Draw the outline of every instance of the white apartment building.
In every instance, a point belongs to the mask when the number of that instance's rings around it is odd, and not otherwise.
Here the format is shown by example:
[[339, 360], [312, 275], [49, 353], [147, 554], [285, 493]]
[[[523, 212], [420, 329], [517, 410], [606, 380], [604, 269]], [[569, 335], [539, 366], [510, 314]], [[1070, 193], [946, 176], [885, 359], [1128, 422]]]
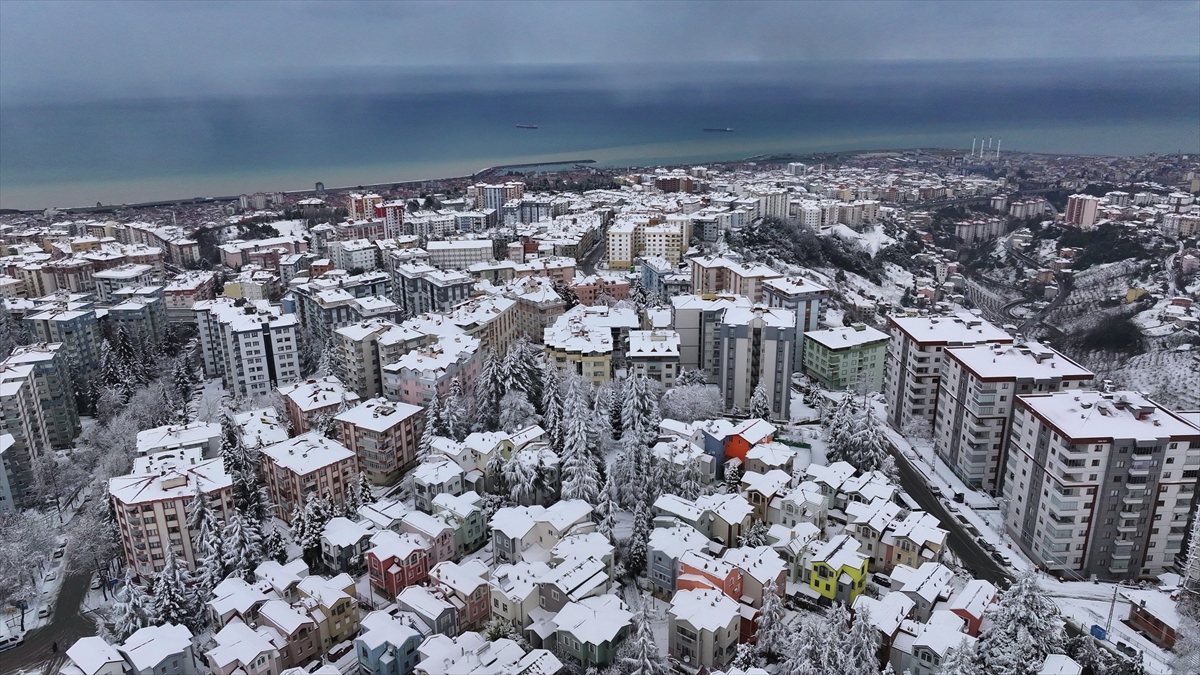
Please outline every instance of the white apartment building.
[[1066, 391], [1017, 397], [1003, 490], [1007, 505], [1005, 519], [1008, 533], [1039, 567], [1070, 571], [1072, 576], [1129, 579], [1153, 577], [1172, 567], [1182, 548], [1200, 470], [1200, 429], [1136, 392]]
[[704, 256], [690, 259], [692, 278], [692, 292], [698, 295], [728, 293], [746, 296], [754, 303], [765, 302], [764, 291], [766, 282], [775, 279], [781, 279], [783, 275], [767, 266], [759, 263], [743, 264], [725, 257]]
[[796, 313], [797, 339], [801, 341], [796, 352], [793, 367], [793, 371], [800, 371], [803, 366], [803, 343], [800, 337], [803, 333], [820, 329], [820, 322], [824, 317], [825, 304], [831, 295], [831, 289], [802, 277], [781, 277], [767, 279], [762, 282], [762, 301], [770, 307], [780, 307]]
[[335, 268], [344, 270], [371, 271], [379, 268], [379, 250], [372, 241], [365, 239], [353, 239], [342, 241], [333, 241], [328, 244], [328, 255]]
[[155, 269], [151, 265], [139, 264], [124, 264], [104, 270], [95, 272], [92, 276], [95, 283], [98, 299], [102, 303], [114, 303], [113, 293], [117, 290], [126, 286], [138, 287], [152, 285], [155, 279]]
[[[51, 447], [39, 394], [34, 364], [0, 363], [0, 433], [10, 435], [13, 442], [4, 452], [3, 470], [15, 504], [19, 508], [32, 506], [35, 483], [33, 464]], [[4, 510], [4, 505], [0, 505], [0, 510]]]
[[425, 245], [429, 255], [430, 264], [441, 269], [453, 269], [464, 270], [474, 264], [487, 262], [494, 259], [492, 240], [477, 240], [431, 241]]
[[363, 400], [380, 396], [383, 392], [382, 367], [394, 362], [408, 352], [430, 343], [434, 337], [416, 330], [381, 319], [371, 319], [334, 330], [331, 358], [332, 373]]
[[1095, 375], [1055, 350], [1036, 342], [1028, 342], [1018, 345], [990, 344], [945, 348], [933, 433], [935, 451], [968, 486], [993, 491], [998, 491], [1004, 478], [999, 469], [1006, 463], [1006, 454], [1016, 396], [1080, 389], [1090, 385]]
[[187, 509], [198, 489], [219, 519], [225, 522], [234, 509], [231, 477], [226, 473], [221, 458], [203, 460], [199, 448], [187, 448], [135, 458], [132, 474], [110, 479], [108, 489], [113, 502], [127, 564], [139, 575], [149, 575], [163, 569], [167, 546], [171, 547], [179, 560], [185, 561], [190, 569], [195, 570], [197, 559], [191, 533], [187, 527]]
[[630, 221], [621, 221], [613, 224], [607, 229], [607, 248], [606, 255], [609, 267], [613, 269], [624, 269], [632, 266], [635, 255], [635, 238], [638, 228], [637, 223]]
[[954, 316], [934, 316], [888, 317], [888, 330], [890, 337], [885, 368], [884, 394], [888, 407], [888, 423], [898, 431], [913, 422], [927, 422], [932, 430], [937, 405], [938, 389], [943, 358], [942, 353], [945, 347], [991, 343], [1010, 344], [1014, 341], [1007, 333], [974, 315], [965, 312]]
[[198, 325], [206, 375], [210, 377], [221, 377], [226, 390], [241, 396], [264, 395], [279, 385], [295, 381], [300, 378], [299, 348], [299, 322], [294, 314], [278, 314], [276, 308], [265, 308], [263, 304], [238, 306], [229, 298], [197, 302], [193, 308]]

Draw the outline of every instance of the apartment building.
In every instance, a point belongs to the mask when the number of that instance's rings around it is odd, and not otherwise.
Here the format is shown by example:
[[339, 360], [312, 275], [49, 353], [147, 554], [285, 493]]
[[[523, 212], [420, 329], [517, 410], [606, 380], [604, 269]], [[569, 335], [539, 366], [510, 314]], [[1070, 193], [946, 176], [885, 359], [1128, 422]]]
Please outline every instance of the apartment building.
[[734, 296], [706, 299], [696, 295], [682, 295], [671, 298], [673, 328], [680, 336], [680, 370], [698, 369], [705, 373], [708, 383], [716, 383], [718, 379], [718, 365], [720, 361], [720, 323], [726, 310], [732, 307], [750, 308], [751, 304], [746, 298]]
[[755, 303], [765, 302], [764, 291], [766, 282], [773, 279], [781, 279], [783, 275], [760, 263], [743, 264], [728, 258], [716, 256], [690, 258], [692, 281], [692, 292], [699, 295], [727, 293], [745, 296]]
[[363, 271], [371, 271], [378, 268], [380, 251], [370, 239], [352, 239], [341, 241], [334, 241], [329, 243], [328, 248], [329, 257], [337, 269]]
[[1000, 470], [1006, 463], [1006, 456], [1016, 396], [1079, 389], [1090, 385], [1094, 374], [1053, 349], [1035, 341], [1015, 345], [993, 344], [943, 349], [944, 360], [933, 433], [935, 450], [960, 479], [970, 486], [991, 491], [999, 490], [1004, 479]]
[[628, 346], [626, 358], [630, 373], [639, 373], [659, 383], [665, 388], [672, 388], [680, 371], [680, 338], [678, 332], [667, 330], [629, 331]]
[[579, 375], [596, 386], [610, 379], [612, 374], [612, 358], [614, 346], [611, 330], [604, 326], [598, 326], [586, 321], [584, 317], [574, 316], [559, 321], [544, 330], [543, 336], [546, 358], [559, 368]]
[[884, 366], [889, 339], [887, 334], [863, 324], [810, 331], [803, 334], [804, 352], [804, 372], [826, 388], [837, 390], [861, 390], [877, 392], [881, 390], [884, 378]]
[[171, 547], [177, 558], [195, 571], [197, 560], [192, 533], [187, 529], [187, 508], [199, 491], [219, 519], [225, 521], [234, 512], [232, 480], [225, 470], [222, 458], [204, 460], [198, 448], [185, 448], [135, 458], [133, 472], [128, 475], [109, 479], [108, 491], [113, 503], [126, 562], [137, 575], [145, 576], [160, 571], [165, 565], [166, 548]]
[[[810, 331], [818, 330], [831, 292], [829, 288], [802, 277], [780, 277], [765, 280], [762, 284], [763, 303], [771, 307], [779, 307], [795, 312], [797, 320], [796, 327], [798, 336]], [[796, 352], [793, 370], [798, 371], [803, 370], [804, 345], [802, 340]]]
[[532, 342], [541, 342], [545, 329], [553, 325], [556, 321], [567, 309], [567, 303], [555, 289], [553, 283], [547, 279], [539, 277], [528, 277], [515, 282], [510, 288], [509, 296], [516, 300], [516, 335], [525, 334]]
[[611, 225], [607, 230], [606, 255], [610, 269], [623, 269], [632, 267], [635, 256], [635, 237], [639, 226], [631, 221], [620, 221]]
[[87, 408], [86, 402], [91, 402], [90, 392], [97, 386], [101, 363], [101, 350], [102, 336], [99, 322], [95, 310], [75, 303], [56, 303], [51, 307], [40, 311], [36, 310], [26, 314], [22, 321], [28, 329], [32, 343], [61, 343], [66, 363], [70, 364], [71, 379], [81, 408]]
[[912, 423], [928, 424], [932, 430], [937, 406], [937, 399], [944, 349], [948, 347], [993, 343], [1012, 344], [1013, 339], [1002, 330], [974, 315], [965, 312], [952, 316], [893, 316], [888, 318], [888, 331], [890, 336], [885, 367], [884, 393], [888, 408], [888, 423], [899, 431]]
[[1200, 460], [1200, 428], [1136, 392], [1064, 391], [1016, 397], [1003, 490], [1007, 505], [1005, 520], [1009, 535], [1035, 563], [1046, 569], [1067, 571], [1073, 577], [1117, 580], [1153, 577], [1173, 567], [1186, 535], [1189, 514], [1193, 511]]
[[400, 309], [396, 304], [385, 300], [390, 294], [391, 276], [383, 271], [368, 272], [353, 276], [339, 270], [325, 273], [318, 277], [292, 287], [296, 313], [304, 330], [323, 345], [330, 339], [334, 329], [369, 318], [378, 317], [396, 320]]
[[303, 433], [309, 431], [320, 416], [332, 417], [343, 410], [358, 403], [359, 398], [355, 392], [348, 390], [336, 377], [329, 376], [321, 378], [315, 378], [278, 388], [284, 403], [292, 430], [296, 433]]
[[362, 399], [376, 398], [384, 392], [382, 372], [383, 366], [396, 361], [405, 354], [430, 343], [434, 337], [411, 328], [380, 319], [371, 319], [334, 330], [331, 359], [333, 373]]
[[491, 239], [476, 240], [429, 241], [426, 245], [430, 262], [433, 266], [443, 269], [464, 270], [477, 263], [485, 263], [494, 259], [493, 244]]
[[356, 454], [341, 444], [323, 436], [318, 432], [307, 432], [288, 440], [260, 449], [262, 473], [271, 503], [276, 504], [278, 517], [290, 522], [297, 506], [303, 507], [310, 494], [329, 495], [336, 509], [343, 509], [346, 491], [356, 483], [358, 472]]
[[340, 413], [334, 418], [339, 430], [338, 437], [358, 458], [359, 468], [375, 485], [393, 485], [416, 461], [416, 450], [420, 439], [424, 416], [422, 408], [381, 398], [373, 398]]
[[717, 381], [720, 387], [726, 410], [748, 411], [753, 393], [759, 385], [765, 389], [773, 419], [789, 419], [793, 354], [797, 344], [794, 313], [787, 309], [756, 307], [733, 307], [726, 310], [719, 326], [720, 346]]
[[192, 307], [198, 328], [205, 372], [208, 377], [221, 377], [225, 389], [240, 396], [254, 396], [265, 395], [275, 388], [293, 382], [300, 377], [299, 344], [300, 337], [298, 320], [295, 314], [279, 314], [277, 308], [260, 305], [238, 305], [227, 297], [198, 302]]
[[431, 265], [417, 262], [396, 264], [392, 269], [392, 278], [393, 299], [400, 308], [404, 317], [433, 312], [447, 312], [455, 305], [469, 298], [473, 292], [475, 281], [469, 274], [461, 271], [440, 269]]
[[495, 295], [490, 295], [470, 299], [455, 306], [446, 313], [446, 319], [459, 328], [468, 336], [479, 340], [481, 351], [490, 350], [498, 354], [503, 354], [509, 345], [518, 335], [517, 301], [511, 298]]
[[31, 365], [34, 369], [35, 386], [45, 422], [49, 446], [56, 449], [68, 448], [81, 431], [80, 420], [69, 369], [62, 343], [38, 344], [16, 347], [11, 355], [2, 363], [8, 365]]
[[432, 399], [446, 396], [455, 377], [466, 387], [478, 377], [481, 363], [478, 340], [465, 335], [445, 336], [437, 342], [405, 354], [394, 362], [383, 367], [383, 377], [384, 391], [387, 398], [412, 405], [427, 406]]
[[114, 303], [113, 293], [118, 289], [128, 286], [147, 286], [153, 284], [155, 280], [155, 271], [152, 266], [140, 264], [124, 264], [94, 273], [93, 277], [99, 302], [104, 303]]
[[0, 432], [12, 439], [3, 456], [3, 468], [7, 485], [15, 506], [22, 508], [34, 506], [36, 501], [34, 491], [36, 485], [35, 464], [51, 448], [38, 388], [37, 366], [30, 364], [11, 364], [6, 361], [0, 365]]
[[1083, 230], [1094, 229], [1101, 200], [1100, 198], [1088, 195], [1077, 194], [1069, 197], [1065, 214], [1065, 221], [1079, 227]]

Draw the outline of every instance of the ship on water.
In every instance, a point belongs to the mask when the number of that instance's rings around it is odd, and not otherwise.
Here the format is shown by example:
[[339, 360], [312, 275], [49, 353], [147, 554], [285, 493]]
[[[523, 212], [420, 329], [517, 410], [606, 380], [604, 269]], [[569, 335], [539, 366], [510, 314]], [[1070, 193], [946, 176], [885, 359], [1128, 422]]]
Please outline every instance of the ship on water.
[[538, 125], [515, 124], [516, 128], [521, 129], [538, 129]]
[[703, 131], [708, 132], [732, 132], [735, 130], [732, 128], [704, 128]]

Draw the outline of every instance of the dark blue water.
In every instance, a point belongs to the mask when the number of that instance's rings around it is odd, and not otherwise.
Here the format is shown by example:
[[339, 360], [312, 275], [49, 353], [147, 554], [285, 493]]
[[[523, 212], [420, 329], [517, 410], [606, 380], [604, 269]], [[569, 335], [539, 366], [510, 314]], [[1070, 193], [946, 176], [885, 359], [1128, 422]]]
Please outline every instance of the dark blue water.
[[[500, 69], [411, 74], [355, 74], [323, 80], [297, 81], [257, 97], [99, 101], [0, 108], [0, 207], [29, 208], [308, 188], [318, 179], [330, 187], [464, 174], [490, 165], [552, 159], [591, 158], [610, 165], [643, 165], [735, 159], [761, 153], [913, 147], [970, 147], [972, 136], [1003, 138], [1003, 149], [1061, 153], [1134, 154], [1200, 150], [1200, 62], [1179, 59], [1129, 62], [1002, 63], [776, 66], [698, 66], [691, 68], [591, 71], [584, 69]], [[704, 133], [704, 127], [733, 127], [732, 134]], [[515, 124], [536, 124], [537, 130], [516, 129]]]

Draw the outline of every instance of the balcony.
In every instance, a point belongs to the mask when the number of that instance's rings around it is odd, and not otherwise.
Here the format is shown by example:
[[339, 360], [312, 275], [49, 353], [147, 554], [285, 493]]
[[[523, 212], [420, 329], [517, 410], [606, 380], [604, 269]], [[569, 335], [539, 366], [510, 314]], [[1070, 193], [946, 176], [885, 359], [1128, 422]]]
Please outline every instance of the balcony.
[[1138, 542], [1134, 539], [1119, 538], [1113, 541], [1118, 546], [1132, 546]]
[[1123, 550], [1125, 551], [1117, 550], [1119, 551], [1114, 551], [1111, 557], [1114, 561], [1119, 560], [1128, 560], [1132, 558], [1132, 550]]
[[1137, 532], [1138, 526], [1136, 521], [1131, 521], [1131, 524], [1119, 524], [1116, 528], [1118, 532], [1125, 534], [1131, 534]]
[[1137, 493], [1129, 493], [1122, 497], [1122, 503], [1128, 505], [1140, 505], [1145, 503], [1145, 495], [1141, 492]]
[[1060, 479], [1064, 482], [1070, 483], [1074, 483], [1081, 482], [1081, 479], [1079, 478], [1080, 474], [1068, 473], [1064, 471], [1060, 470], [1058, 473]]
[[1131, 457], [1131, 461], [1136, 462], [1148, 462], [1152, 460], [1152, 454], [1146, 453], [1144, 449], [1136, 449]]

